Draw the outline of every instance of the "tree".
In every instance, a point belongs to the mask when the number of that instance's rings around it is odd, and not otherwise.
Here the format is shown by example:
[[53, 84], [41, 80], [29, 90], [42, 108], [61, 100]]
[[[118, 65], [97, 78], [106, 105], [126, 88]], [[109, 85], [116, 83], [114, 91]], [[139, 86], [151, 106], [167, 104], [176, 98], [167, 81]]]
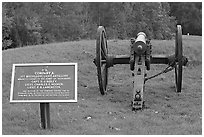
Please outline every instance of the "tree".
[[26, 45], [30, 45], [37, 44], [39, 43], [36, 43], [36, 39], [40, 39], [36, 37], [40, 36], [35, 32], [38, 32], [41, 27], [38, 21], [38, 17], [36, 15], [32, 10], [32, 5], [29, 3], [20, 3], [16, 2], [18, 3], [3, 3], [4, 7], [2, 8], [7, 12], [5, 13], [7, 18], [11, 18], [12, 20], [12, 22], [10, 26], [9, 27], [10, 31], [9, 32], [9, 37], [12, 41], [11, 47], [21, 47]]
[[125, 8], [127, 12], [126, 17], [127, 15], [127, 22], [128, 22], [127, 26], [128, 26], [127, 30], [128, 36], [133, 37], [134, 35], [135, 37], [137, 33], [141, 31], [145, 32], [148, 36], [149, 38], [160, 39], [170, 39], [172, 36], [173, 31], [172, 29], [175, 23], [175, 19], [170, 16], [169, 15], [168, 3], [161, 3], [159, 2], [155, 3], [150, 3], [146, 2], [148, 3], [125, 3]]
[[42, 2], [44, 3], [36, 2], [4, 2], [2, 9], [3, 12], [2, 17], [3, 25], [2, 29], [3, 39], [3, 46], [8, 47], [19, 47], [53, 42], [57, 42], [90, 38], [91, 39], [95, 39], [97, 27], [100, 25], [105, 26], [108, 38], [113, 39], [123, 39], [131, 37], [135, 37], [139, 31], [143, 31], [147, 34], [149, 38], [162, 39], [170, 39], [175, 26], [175, 19], [169, 15], [170, 8], [168, 3], [155, 2], [153, 3], [123, 2], [100, 2], [94, 3], [54, 2]]
[[202, 35], [202, 3], [200, 2], [175, 2], [173, 3], [169, 3], [171, 8], [171, 15], [176, 17], [176, 19], [178, 22], [179, 25], [180, 23], [183, 27], [183, 34], [187, 34], [188, 33], [196, 35]]
[[13, 42], [11, 38], [11, 30], [13, 19], [12, 17], [8, 17], [7, 13], [7, 9], [4, 3], [1, 5], [3, 6], [2, 11], [2, 48], [3, 50], [9, 48]]

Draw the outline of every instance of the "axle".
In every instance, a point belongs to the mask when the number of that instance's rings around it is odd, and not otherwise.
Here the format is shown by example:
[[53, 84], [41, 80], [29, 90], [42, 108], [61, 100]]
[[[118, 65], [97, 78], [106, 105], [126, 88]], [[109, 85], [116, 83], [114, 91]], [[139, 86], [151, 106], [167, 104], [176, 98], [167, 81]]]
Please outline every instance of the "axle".
[[[112, 55], [108, 55], [106, 60], [101, 60], [102, 64], [103, 64], [107, 63], [108, 65], [108, 67], [113, 67], [114, 65], [121, 64], [130, 64], [130, 56], [128, 55], [118, 55], [114, 56]], [[151, 64], [170, 64], [170, 62], [172, 62], [174, 56], [170, 56], [161, 55], [157, 56], [153, 56], [149, 59], [151, 59], [150, 63], [151, 61]], [[95, 58], [93, 62], [95, 63]]]
[[[111, 67], [115, 66], [113, 65], [122, 64], [130, 64], [130, 56], [128, 55], [118, 55], [114, 56], [112, 55], [108, 55], [106, 60], [101, 60], [102, 64], [103, 64], [107, 63], [108, 65], [106, 66]], [[152, 57], [151, 55], [150, 62], [152, 64], [171, 64], [171, 63], [176, 61], [176, 58], [175, 60], [174, 55], [169, 56], [163, 55], [153, 55]], [[185, 66], [188, 61], [186, 57], [184, 55], [183, 57], [183, 66]], [[94, 58], [94, 61], [93, 61], [96, 66], [95, 60]]]

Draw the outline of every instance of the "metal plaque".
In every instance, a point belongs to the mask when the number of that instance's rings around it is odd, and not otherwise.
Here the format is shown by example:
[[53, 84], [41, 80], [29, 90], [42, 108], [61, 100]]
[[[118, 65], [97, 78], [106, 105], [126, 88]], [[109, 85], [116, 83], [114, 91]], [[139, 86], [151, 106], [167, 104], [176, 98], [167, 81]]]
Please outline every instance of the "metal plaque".
[[13, 64], [12, 77], [11, 89], [10, 96], [10, 102], [77, 102], [77, 63], [43, 63], [39, 64]]

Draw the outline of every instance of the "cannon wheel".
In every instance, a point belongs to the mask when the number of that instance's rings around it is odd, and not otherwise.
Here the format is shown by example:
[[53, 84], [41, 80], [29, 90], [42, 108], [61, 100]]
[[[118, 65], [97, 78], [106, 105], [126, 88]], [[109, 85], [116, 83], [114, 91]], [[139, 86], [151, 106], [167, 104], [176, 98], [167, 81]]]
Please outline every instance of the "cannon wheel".
[[106, 61], [108, 53], [107, 41], [106, 37], [106, 33], [104, 27], [100, 26], [99, 26], [97, 30], [96, 48], [96, 64], [97, 68], [98, 80], [100, 91], [100, 92], [103, 96], [105, 94], [107, 90], [108, 78], [108, 69]]
[[175, 42], [176, 40], [175, 46], [176, 44], [175, 49], [175, 57], [176, 61], [175, 68], [175, 76], [176, 90], [177, 92], [181, 92], [182, 84], [182, 59], [183, 55], [182, 42], [182, 29], [181, 25], [177, 25], [176, 35]]

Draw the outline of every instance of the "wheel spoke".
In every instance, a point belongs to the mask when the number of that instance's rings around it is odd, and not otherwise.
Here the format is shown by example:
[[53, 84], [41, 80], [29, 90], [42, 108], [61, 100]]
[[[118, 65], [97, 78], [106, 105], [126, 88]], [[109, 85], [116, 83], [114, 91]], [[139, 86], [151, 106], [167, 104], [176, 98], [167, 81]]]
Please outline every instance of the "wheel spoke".
[[177, 64], [175, 66], [175, 79], [176, 87], [177, 89], [177, 85], [178, 81], [177, 83], [178, 79], [177, 81], [178, 77]]
[[105, 59], [107, 55], [106, 52], [107, 54], [106, 45], [106, 40], [103, 32], [102, 34], [101, 47], [101, 51], [103, 52], [103, 56]]
[[102, 59], [106, 59], [106, 55], [104, 51], [102, 49], [101, 51], [102, 55]]
[[104, 90], [106, 87], [106, 77], [105, 79], [106, 75], [106, 65], [102, 65], [104, 66], [102, 70], [102, 78], [104, 82], [103, 83]]

